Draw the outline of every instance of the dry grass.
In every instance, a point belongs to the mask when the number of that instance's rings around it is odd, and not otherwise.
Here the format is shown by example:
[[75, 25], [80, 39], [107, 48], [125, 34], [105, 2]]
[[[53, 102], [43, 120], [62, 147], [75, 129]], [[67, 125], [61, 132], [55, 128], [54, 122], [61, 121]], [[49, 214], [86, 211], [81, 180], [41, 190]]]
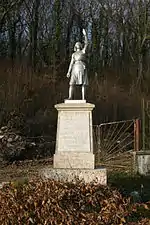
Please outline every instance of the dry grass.
[[9, 164], [1, 164], [0, 167], [0, 183], [5, 182], [18, 181], [26, 179], [31, 179], [39, 177], [39, 169], [40, 171], [43, 167], [48, 165], [48, 166], [52, 165], [52, 158], [47, 158], [49, 159], [33, 160], [29, 160], [19, 161]]
[[[96, 166], [99, 167], [104, 166], [102, 167], [106, 167], [108, 172], [124, 172], [128, 174], [132, 174], [134, 172], [133, 155], [131, 153], [125, 152], [123, 153], [121, 153], [116, 156], [114, 156], [114, 158], [109, 160], [105, 162], [103, 162], [99, 159], [102, 159], [98, 156], [96, 156], [97, 158]], [[108, 156], [109, 158], [109, 153]]]

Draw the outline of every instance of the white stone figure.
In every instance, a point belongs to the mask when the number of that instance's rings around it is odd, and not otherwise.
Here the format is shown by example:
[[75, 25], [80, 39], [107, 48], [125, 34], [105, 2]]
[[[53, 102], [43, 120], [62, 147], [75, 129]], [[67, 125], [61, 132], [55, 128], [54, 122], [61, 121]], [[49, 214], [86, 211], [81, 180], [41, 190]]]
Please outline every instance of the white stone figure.
[[69, 67], [67, 75], [68, 78], [70, 78], [70, 81], [69, 86], [70, 84], [69, 91], [69, 100], [72, 99], [74, 91], [74, 87], [75, 85], [79, 85], [82, 86], [82, 100], [85, 100], [85, 88], [88, 84], [88, 80], [86, 64], [86, 52], [88, 44], [88, 40], [87, 35], [85, 29], [83, 29], [84, 41], [84, 46], [82, 49], [82, 44], [79, 42], [76, 43], [74, 47], [74, 51], [75, 51], [72, 55], [71, 61]]

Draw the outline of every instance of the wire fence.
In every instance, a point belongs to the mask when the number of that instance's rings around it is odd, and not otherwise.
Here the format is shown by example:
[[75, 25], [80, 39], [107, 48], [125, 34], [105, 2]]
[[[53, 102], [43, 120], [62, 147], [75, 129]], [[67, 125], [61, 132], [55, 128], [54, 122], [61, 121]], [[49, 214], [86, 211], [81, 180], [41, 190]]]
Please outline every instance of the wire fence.
[[100, 164], [102, 163], [104, 164], [109, 163], [114, 161], [114, 164], [119, 165], [121, 166], [125, 160], [126, 156], [130, 156], [132, 152], [137, 151], [140, 149], [140, 123], [139, 119], [135, 119], [137, 120], [113, 121], [115, 122], [101, 123], [103, 124], [93, 126], [94, 147], [94, 151], [96, 158], [96, 163]]

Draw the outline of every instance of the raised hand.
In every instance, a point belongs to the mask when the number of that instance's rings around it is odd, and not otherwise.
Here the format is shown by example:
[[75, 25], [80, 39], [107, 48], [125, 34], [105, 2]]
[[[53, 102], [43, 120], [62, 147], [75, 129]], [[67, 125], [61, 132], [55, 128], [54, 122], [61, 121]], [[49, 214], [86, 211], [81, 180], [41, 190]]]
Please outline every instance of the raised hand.
[[82, 31], [82, 32], [84, 36], [86, 36], [86, 32], [84, 28]]

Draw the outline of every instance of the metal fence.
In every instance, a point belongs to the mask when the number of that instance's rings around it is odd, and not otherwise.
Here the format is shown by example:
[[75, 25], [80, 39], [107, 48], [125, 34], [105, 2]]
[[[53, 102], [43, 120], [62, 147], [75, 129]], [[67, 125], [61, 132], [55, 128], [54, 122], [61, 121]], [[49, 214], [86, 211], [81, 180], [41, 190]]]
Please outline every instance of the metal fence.
[[[125, 155], [130, 152], [137, 151], [140, 149], [140, 122], [138, 118], [134, 120], [117, 121], [113, 122], [103, 123], [102, 124], [93, 126], [94, 140], [94, 152], [96, 156], [96, 159], [97, 163], [105, 163], [112, 162], [112, 160], [116, 160], [118, 158], [122, 159], [123, 162]], [[120, 162], [118, 160], [117, 165], [118, 161], [121, 165], [121, 160]]]

